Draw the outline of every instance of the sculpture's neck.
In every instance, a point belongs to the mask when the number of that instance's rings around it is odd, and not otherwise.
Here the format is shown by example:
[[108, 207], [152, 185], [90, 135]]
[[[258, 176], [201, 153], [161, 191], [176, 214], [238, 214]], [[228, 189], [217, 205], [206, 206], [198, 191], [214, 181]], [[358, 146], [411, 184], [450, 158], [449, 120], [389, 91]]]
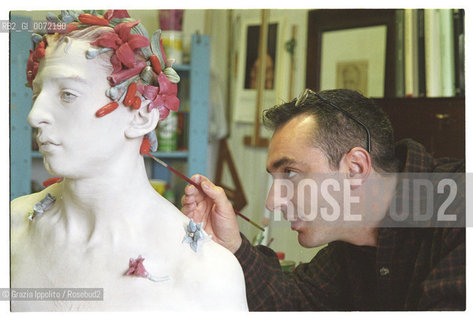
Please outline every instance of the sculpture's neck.
[[101, 174], [96, 176], [77, 179], [71, 179], [65, 178], [62, 187], [62, 195], [57, 204], [61, 207], [61, 213], [66, 224], [65, 228], [69, 234], [65, 236], [71, 239], [76, 239], [90, 242], [94, 240], [102, 241], [104, 237], [124, 237], [123, 228], [128, 225], [131, 230], [136, 222], [157, 197], [149, 183], [142, 158], [138, 155], [134, 160], [123, 163], [116, 163]]

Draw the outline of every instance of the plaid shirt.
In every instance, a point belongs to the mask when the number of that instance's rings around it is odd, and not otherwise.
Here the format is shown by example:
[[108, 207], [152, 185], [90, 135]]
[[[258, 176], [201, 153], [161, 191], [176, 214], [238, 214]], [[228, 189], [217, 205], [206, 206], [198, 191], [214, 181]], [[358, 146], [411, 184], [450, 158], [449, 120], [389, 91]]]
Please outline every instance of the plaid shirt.
[[[245, 276], [249, 310], [269, 311], [281, 310], [465, 310], [466, 301], [465, 268], [465, 228], [378, 228], [378, 247], [358, 246], [339, 241], [333, 242], [323, 249], [308, 263], [301, 264], [292, 272], [282, 272], [275, 251], [263, 246], [253, 247], [242, 234], [243, 244], [235, 254], [243, 269]], [[445, 158], [435, 160], [426, 152], [423, 146], [411, 140], [405, 139], [397, 145], [396, 152], [405, 161], [404, 172], [464, 172], [464, 161], [455, 161]], [[464, 205], [461, 212], [465, 212]]]

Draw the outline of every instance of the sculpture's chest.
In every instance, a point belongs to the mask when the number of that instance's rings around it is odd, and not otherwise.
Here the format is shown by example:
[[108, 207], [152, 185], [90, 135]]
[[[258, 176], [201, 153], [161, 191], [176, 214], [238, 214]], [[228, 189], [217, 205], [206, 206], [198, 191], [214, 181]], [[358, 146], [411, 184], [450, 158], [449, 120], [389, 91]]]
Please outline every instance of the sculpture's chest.
[[[165, 254], [161, 256], [155, 252], [151, 253], [146, 249], [140, 252], [134, 249], [125, 247], [120, 250], [108, 249], [102, 247], [92, 250], [83, 250], [62, 245], [57, 245], [49, 247], [38, 247], [31, 243], [27, 245], [29, 240], [25, 239], [24, 244], [12, 249], [11, 264], [12, 288], [29, 288], [33, 293], [33, 300], [37, 300], [41, 294], [49, 294], [48, 299], [53, 298], [49, 301], [12, 301], [12, 310], [38, 310], [61, 311], [85, 310], [89, 311], [98, 310], [164, 310], [175, 309], [180, 310], [187, 300], [192, 305], [192, 288], [199, 285], [188, 281], [190, 269], [186, 269], [181, 262], [176, 260], [177, 254], [172, 258]], [[130, 258], [136, 259], [140, 254], [146, 259], [141, 264], [154, 280], [162, 280], [157, 282], [145, 277], [134, 275], [125, 275], [130, 267]], [[39, 291], [34, 288], [44, 288]], [[55, 296], [51, 297], [52, 292]]]

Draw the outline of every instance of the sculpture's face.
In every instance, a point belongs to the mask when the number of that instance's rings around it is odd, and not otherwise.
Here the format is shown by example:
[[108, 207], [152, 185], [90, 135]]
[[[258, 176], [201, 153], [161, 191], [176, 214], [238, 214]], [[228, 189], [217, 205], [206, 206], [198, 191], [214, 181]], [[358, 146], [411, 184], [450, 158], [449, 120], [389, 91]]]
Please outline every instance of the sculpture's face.
[[45, 58], [41, 60], [39, 70], [34, 82], [34, 103], [27, 120], [31, 126], [38, 129], [37, 141], [44, 158], [45, 167], [51, 174], [73, 178], [81, 178], [99, 174], [108, 164], [113, 156], [118, 153], [123, 146], [124, 140], [124, 129], [130, 120], [128, 108], [119, 108], [112, 113], [102, 118], [98, 118], [95, 114], [98, 109], [110, 102], [104, 93], [109, 87], [107, 79], [110, 72], [99, 59], [86, 59], [85, 52], [90, 46], [88, 41], [74, 39], [69, 42], [70, 47], [66, 50], [68, 43], [64, 42], [60, 44], [53, 42], [48, 45]]

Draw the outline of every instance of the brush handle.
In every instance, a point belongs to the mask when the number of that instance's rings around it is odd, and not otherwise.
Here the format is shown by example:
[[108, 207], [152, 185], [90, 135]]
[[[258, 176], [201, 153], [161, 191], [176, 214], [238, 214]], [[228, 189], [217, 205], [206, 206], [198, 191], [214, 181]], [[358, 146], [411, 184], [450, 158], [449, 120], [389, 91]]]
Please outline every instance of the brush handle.
[[181, 173], [172, 167], [168, 165], [167, 164], [167, 168], [171, 171], [176, 174], [183, 179], [189, 183], [195, 186], [198, 190], [202, 191], [200, 185], [190, 179], [186, 176]]
[[[198, 190], [205, 194], [202, 189], [201, 186], [196, 183], [184, 175], [173, 168], [171, 166], [167, 165], [167, 168], [185, 180], [196, 187]], [[264, 231], [264, 229], [254, 222], [242, 214], [238, 211], [234, 209], [235, 214], [239, 216], [253, 225], [262, 231]]]
[[[186, 181], [194, 186], [200, 191], [204, 194], [205, 194], [202, 189], [200, 185], [190, 179], [169, 165], [164, 163], [164, 164], [159, 161], [158, 161], [161, 165], [162, 164], [168, 169]], [[236, 210], [234, 209], [235, 214], [239, 216], [253, 225], [262, 231], [264, 231], [264, 228], [263, 228], [245, 216]], [[157, 161], [155, 157], [151, 157], [154, 159]]]

